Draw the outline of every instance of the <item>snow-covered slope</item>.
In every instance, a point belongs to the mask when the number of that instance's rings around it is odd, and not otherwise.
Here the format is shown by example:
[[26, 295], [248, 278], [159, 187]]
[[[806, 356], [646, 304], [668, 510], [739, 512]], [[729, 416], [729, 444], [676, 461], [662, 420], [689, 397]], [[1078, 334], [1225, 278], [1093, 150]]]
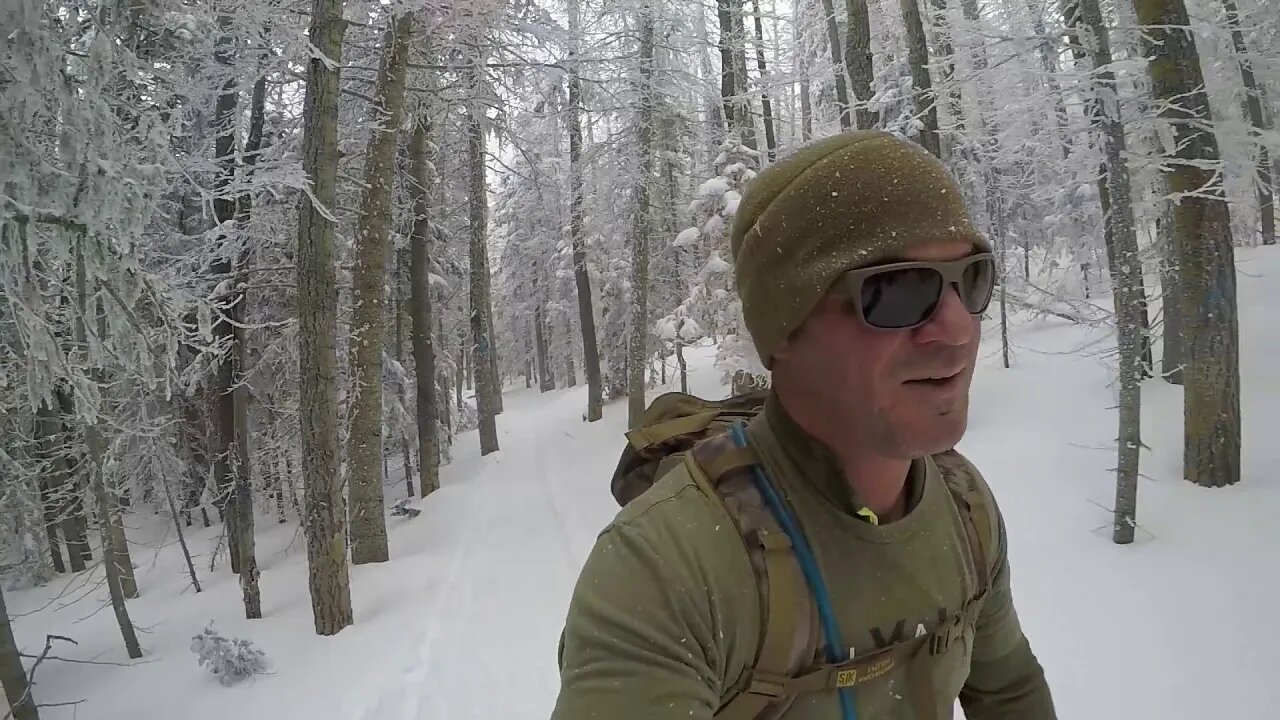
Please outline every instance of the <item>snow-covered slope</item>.
[[[556, 646], [570, 590], [595, 534], [616, 510], [607, 483], [621, 448], [626, 405], [611, 404], [602, 423], [583, 424], [584, 388], [551, 393], [511, 392], [499, 421], [502, 452], [481, 460], [474, 433], [457, 438], [456, 461], [443, 472], [443, 487], [414, 519], [391, 518], [391, 563], [351, 569], [356, 624], [332, 639], [313, 635], [303, 545], [296, 527], [258, 519], [264, 620], [242, 620], [237, 584], [224, 565], [207, 572], [218, 529], [198, 529], [191, 539], [205, 592], [191, 592], [174, 538], [162, 517], [133, 515], [129, 521], [142, 596], [129, 604], [147, 656], [133, 667], [46, 661], [35, 675], [39, 703], [83, 701], [79, 706], [43, 709], [42, 718], [108, 720], [150, 718], [373, 720], [547, 717], [557, 692]], [[1217, 718], [1268, 720], [1280, 714], [1280, 630], [1273, 617], [1280, 593], [1280, 522], [1280, 483], [1273, 470], [1280, 462], [1280, 328], [1280, 250], [1239, 252], [1244, 416], [1244, 481], [1234, 488], [1205, 490], [1181, 481], [1181, 390], [1152, 380], [1145, 389], [1143, 478], [1139, 493], [1139, 543], [1123, 548], [1108, 542], [1115, 429], [1108, 336], [1055, 318], [1013, 326], [1013, 369], [999, 367], [999, 333], [990, 326], [975, 386], [970, 431], [961, 447], [981, 467], [995, 489], [1010, 528], [1014, 591], [1023, 622], [1047, 670], [1063, 718]], [[40, 652], [47, 632], [72, 637], [78, 646], [57, 645], [55, 655], [104, 663], [127, 662], [98, 575], [8, 595], [18, 640], [27, 652]], [[226, 689], [197, 666], [188, 642], [212, 619], [225, 634], [252, 638], [272, 659], [275, 673]], [[723, 396], [710, 346], [690, 351], [692, 391], [708, 396]]]

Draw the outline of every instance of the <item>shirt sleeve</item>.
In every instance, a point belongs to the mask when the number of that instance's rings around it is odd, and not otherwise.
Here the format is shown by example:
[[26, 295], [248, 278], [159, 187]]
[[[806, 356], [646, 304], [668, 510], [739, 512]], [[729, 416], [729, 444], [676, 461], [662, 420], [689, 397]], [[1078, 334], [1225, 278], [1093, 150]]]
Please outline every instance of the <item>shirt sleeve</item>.
[[[755, 640], [736, 637], [725, 615], [737, 615], [744, 595], [725, 587], [725, 567], [734, 568], [736, 564], [717, 553], [732, 552], [730, 541], [741, 543], [733, 531], [696, 518], [683, 517], [666, 507], [626, 524], [614, 524], [599, 537], [576, 583], [559, 647], [561, 686], [551, 720], [710, 720], [719, 705], [726, 676], [736, 679], [734, 648]], [[741, 567], [750, 572], [744, 553]]]
[[959, 698], [968, 720], [1057, 720], [1050, 691], [1042, 668], [1034, 654], [1019, 622], [1012, 598], [1007, 553], [1007, 534], [998, 507], [995, 511], [996, 518], [998, 559], [991, 589], [976, 625], [970, 673]]

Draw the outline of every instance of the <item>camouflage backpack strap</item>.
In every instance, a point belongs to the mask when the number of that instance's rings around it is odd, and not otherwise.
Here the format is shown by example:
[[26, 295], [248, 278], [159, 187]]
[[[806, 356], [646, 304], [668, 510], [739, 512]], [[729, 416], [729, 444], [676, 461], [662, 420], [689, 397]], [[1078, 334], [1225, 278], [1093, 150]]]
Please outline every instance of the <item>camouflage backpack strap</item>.
[[785, 712], [796, 695], [787, 691], [791, 679], [813, 664], [819, 641], [818, 621], [811, 594], [789, 539], [767, 507], [751, 475], [751, 467], [758, 461], [752, 449], [735, 446], [728, 436], [721, 434], [699, 443], [684, 458], [690, 473], [708, 494], [721, 500], [742, 538], [758, 582], [762, 622], [756, 657], [742, 688], [730, 697], [722, 698], [722, 704], [715, 714], [716, 720], [776, 720]]
[[998, 557], [992, 550], [991, 544], [994, 538], [994, 507], [988, 498], [977, 470], [963, 455], [953, 449], [933, 456], [934, 461], [955, 503], [964, 524], [970, 550], [971, 569], [975, 590], [974, 599], [985, 596], [992, 583]]

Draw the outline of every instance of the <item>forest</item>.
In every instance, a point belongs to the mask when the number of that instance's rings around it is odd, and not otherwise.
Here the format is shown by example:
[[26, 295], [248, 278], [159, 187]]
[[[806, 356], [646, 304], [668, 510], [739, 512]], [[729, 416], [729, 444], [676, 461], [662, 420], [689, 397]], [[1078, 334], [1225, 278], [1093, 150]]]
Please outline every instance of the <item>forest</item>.
[[[1249, 474], [1246, 413], [1237, 268], [1242, 253], [1277, 253], [1275, 194], [1280, 188], [1280, 6], [1267, 0], [813, 0], [0, 0], [0, 598], [0, 676], [13, 718], [112, 715], [41, 678], [74, 651], [74, 625], [23, 629], [4, 596], [43, 589], [77, 618], [99, 610], [116, 632], [111, 663], [146, 661], [148, 626], [133, 615], [152, 555], [181, 558], [177, 605], [226, 576], [220, 614], [271, 623], [272, 566], [259, 547], [264, 532], [287, 532], [305, 555], [305, 579], [294, 579], [313, 635], [359, 632], [360, 565], [412, 563], [387, 528], [436, 522], [432, 497], [485, 462], [500, 462], [512, 437], [510, 403], [575, 390], [568, 434], [616, 417], [597, 478], [583, 480], [605, 492], [622, 433], [663, 389], [690, 390], [690, 376], [705, 370], [709, 392], [738, 393], [769, 385], [743, 326], [727, 233], [745, 191], [761, 170], [815, 139], [871, 127], [912, 139], [948, 165], [999, 258], [998, 293], [985, 319], [994, 366], [1018, 366], [1018, 324], [1045, 320], [1103, 336], [1092, 357], [1107, 369], [1105, 537], [1117, 547], [1143, 541], [1139, 485], [1147, 476], [1144, 387], [1175, 394], [1177, 482], [1231, 494]], [[554, 636], [537, 651], [554, 664]]]

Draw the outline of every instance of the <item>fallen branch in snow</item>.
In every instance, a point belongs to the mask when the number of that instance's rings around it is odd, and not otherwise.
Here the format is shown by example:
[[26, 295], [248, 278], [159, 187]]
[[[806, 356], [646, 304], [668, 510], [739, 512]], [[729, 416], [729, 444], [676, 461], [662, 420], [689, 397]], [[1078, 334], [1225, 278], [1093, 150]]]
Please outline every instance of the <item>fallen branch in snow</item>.
[[1086, 311], [1091, 311], [1094, 315], [1093, 322], [1111, 322], [1114, 316], [1114, 312], [1087, 300], [1075, 298], [1065, 298], [1028, 281], [1027, 286], [1056, 302], [1064, 303], [1074, 312], [1079, 313], [1083, 318], [1087, 315]]
[[1026, 300], [1018, 297], [1010, 293], [1006, 297], [1006, 302], [1028, 311], [1049, 314], [1076, 324], [1094, 324], [1097, 320], [1076, 315], [1069, 314], [1065, 312], [1056, 310], [1033, 304]]
[[[1067, 309], [1056, 309], [1037, 304], [1022, 297], [1017, 296], [1010, 292], [1005, 297], [1005, 301], [1012, 305], [1020, 307], [1033, 313], [1041, 313], [1063, 319], [1072, 324], [1079, 325], [1094, 325], [1107, 322], [1111, 316], [1089, 316], [1079, 312], [1074, 306]], [[1088, 304], [1094, 307], [1097, 305]]]
[[389, 513], [394, 516], [405, 516], [411, 518], [417, 517], [421, 514], [421, 510], [407, 506], [408, 498], [397, 501]]
[[[35, 657], [35, 661], [28, 673], [25, 692], [21, 697], [9, 704], [10, 706], [3, 720], [8, 720], [14, 716], [14, 708], [24, 704], [30, 695], [34, 682], [35, 675], [40, 665], [47, 659], [54, 659], [49, 656], [54, 641], [59, 640], [78, 645], [74, 639], [59, 635], [47, 634], [43, 651], [37, 657], [19, 653], [26, 657]], [[77, 700], [68, 702], [39, 705], [36, 707], [54, 707], [81, 704], [85, 700]]]

